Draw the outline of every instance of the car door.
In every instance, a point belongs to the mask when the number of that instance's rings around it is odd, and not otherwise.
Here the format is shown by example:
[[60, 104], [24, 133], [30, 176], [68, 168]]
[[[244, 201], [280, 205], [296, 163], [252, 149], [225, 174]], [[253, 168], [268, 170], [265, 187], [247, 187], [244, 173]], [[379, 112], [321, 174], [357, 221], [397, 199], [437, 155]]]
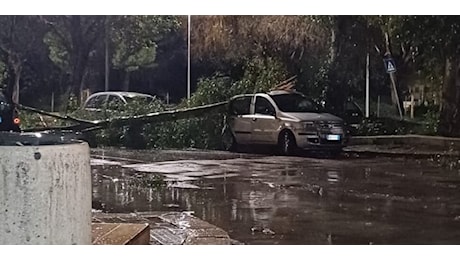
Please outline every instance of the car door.
[[227, 122], [231, 129], [238, 144], [248, 144], [251, 138], [251, 122], [252, 116], [250, 112], [250, 108], [252, 96], [243, 96], [235, 99], [230, 103], [229, 110], [229, 114], [227, 120]]
[[262, 96], [256, 96], [255, 99], [254, 110], [254, 114], [252, 120], [252, 135], [251, 143], [260, 144], [277, 144], [277, 139], [278, 121], [276, 117], [276, 111], [274, 105], [266, 97]]

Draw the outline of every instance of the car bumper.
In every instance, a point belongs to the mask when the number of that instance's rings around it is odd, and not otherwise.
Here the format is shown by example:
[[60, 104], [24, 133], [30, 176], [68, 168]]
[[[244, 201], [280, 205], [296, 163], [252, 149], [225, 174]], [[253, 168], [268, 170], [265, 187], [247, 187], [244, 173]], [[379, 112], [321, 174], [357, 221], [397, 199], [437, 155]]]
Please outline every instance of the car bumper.
[[296, 139], [297, 145], [300, 149], [309, 150], [329, 150], [340, 149], [346, 145], [347, 141], [347, 136], [344, 134], [320, 133], [322, 134], [305, 134], [301, 133], [296, 135]]

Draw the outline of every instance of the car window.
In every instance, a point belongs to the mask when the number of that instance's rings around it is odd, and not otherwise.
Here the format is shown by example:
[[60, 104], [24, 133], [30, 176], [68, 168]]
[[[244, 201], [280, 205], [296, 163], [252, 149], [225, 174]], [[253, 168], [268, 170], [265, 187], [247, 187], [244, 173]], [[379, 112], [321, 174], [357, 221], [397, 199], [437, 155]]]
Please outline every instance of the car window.
[[154, 99], [154, 98], [150, 96], [146, 96], [140, 95], [142, 96], [124, 96], [125, 100], [126, 98], [127, 103], [136, 102], [140, 103], [147, 104], [151, 103]]
[[106, 100], [107, 96], [108, 95], [97, 95], [99, 96], [95, 96], [91, 98], [90, 98], [86, 104], [86, 108], [103, 108], [105, 100]]
[[256, 97], [255, 109], [255, 113], [257, 114], [261, 114], [272, 115], [275, 113], [275, 110], [271, 104], [266, 98], [262, 97]]
[[124, 105], [125, 103], [119, 96], [115, 95], [109, 95], [107, 101], [107, 106], [110, 107], [119, 107]]
[[321, 112], [319, 105], [313, 101], [299, 94], [283, 94], [279, 95], [271, 95], [271, 96], [277, 105], [280, 110], [284, 112]]
[[237, 98], [231, 102], [230, 107], [230, 114], [235, 115], [246, 115], [250, 113], [250, 105], [252, 97], [253, 96], [248, 96], [244, 97], [241, 97]]

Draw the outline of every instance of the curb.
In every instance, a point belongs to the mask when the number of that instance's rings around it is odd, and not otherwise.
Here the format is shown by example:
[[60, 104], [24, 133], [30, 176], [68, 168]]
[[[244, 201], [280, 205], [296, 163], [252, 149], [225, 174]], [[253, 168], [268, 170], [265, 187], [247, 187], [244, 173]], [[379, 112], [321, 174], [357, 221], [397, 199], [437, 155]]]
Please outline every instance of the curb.
[[440, 148], [443, 150], [447, 150], [460, 149], [460, 138], [445, 137], [437, 136], [411, 135], [386, 135], [384, 136], [352, 136], [349, 141], [349, 146], [360, 145], [402, 145], [419, 146], [423, 146], [431, 148]]
[[372, 156], [380, 155], [393, 157], [398, 156], [403, 156], [415, 158], [429, 158], [445, 156], [460, 156], [460, 138], [456, 138], [436, 136], [412, 135], [385, 135], [383, 136], [354, 136], [350, 138], [348, 146], [343, 149], [346, 152]]

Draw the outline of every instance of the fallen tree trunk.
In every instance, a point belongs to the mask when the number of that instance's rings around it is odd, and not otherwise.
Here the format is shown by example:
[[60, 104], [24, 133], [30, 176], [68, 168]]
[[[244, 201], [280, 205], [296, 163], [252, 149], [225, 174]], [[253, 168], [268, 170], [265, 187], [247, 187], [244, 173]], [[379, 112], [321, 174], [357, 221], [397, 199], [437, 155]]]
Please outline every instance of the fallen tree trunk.
[[228, 102], [226, 101], [217, 103], [189, 108], [185, 108], [173, 110], [148, 113], [148, 114], [111, 118], [104, 120], [95, 120], [91, 121], [73, 117], [67, 115], [63, 116], [34, 108], [29, 107], [22, 105], [18, 105], [19, 109], [29, 111], [72, 122], [77, 123], [69, 126], [60, 126], [26, 129], [22, 131], [26, 132], [56, 130], [67, 130], [81, 132], [88, 132], [110, 127], [119, 127], [124, 125], [154, 123], [177, 120], [202, 116], [212, 112], [223, 112], [225, 107]]

